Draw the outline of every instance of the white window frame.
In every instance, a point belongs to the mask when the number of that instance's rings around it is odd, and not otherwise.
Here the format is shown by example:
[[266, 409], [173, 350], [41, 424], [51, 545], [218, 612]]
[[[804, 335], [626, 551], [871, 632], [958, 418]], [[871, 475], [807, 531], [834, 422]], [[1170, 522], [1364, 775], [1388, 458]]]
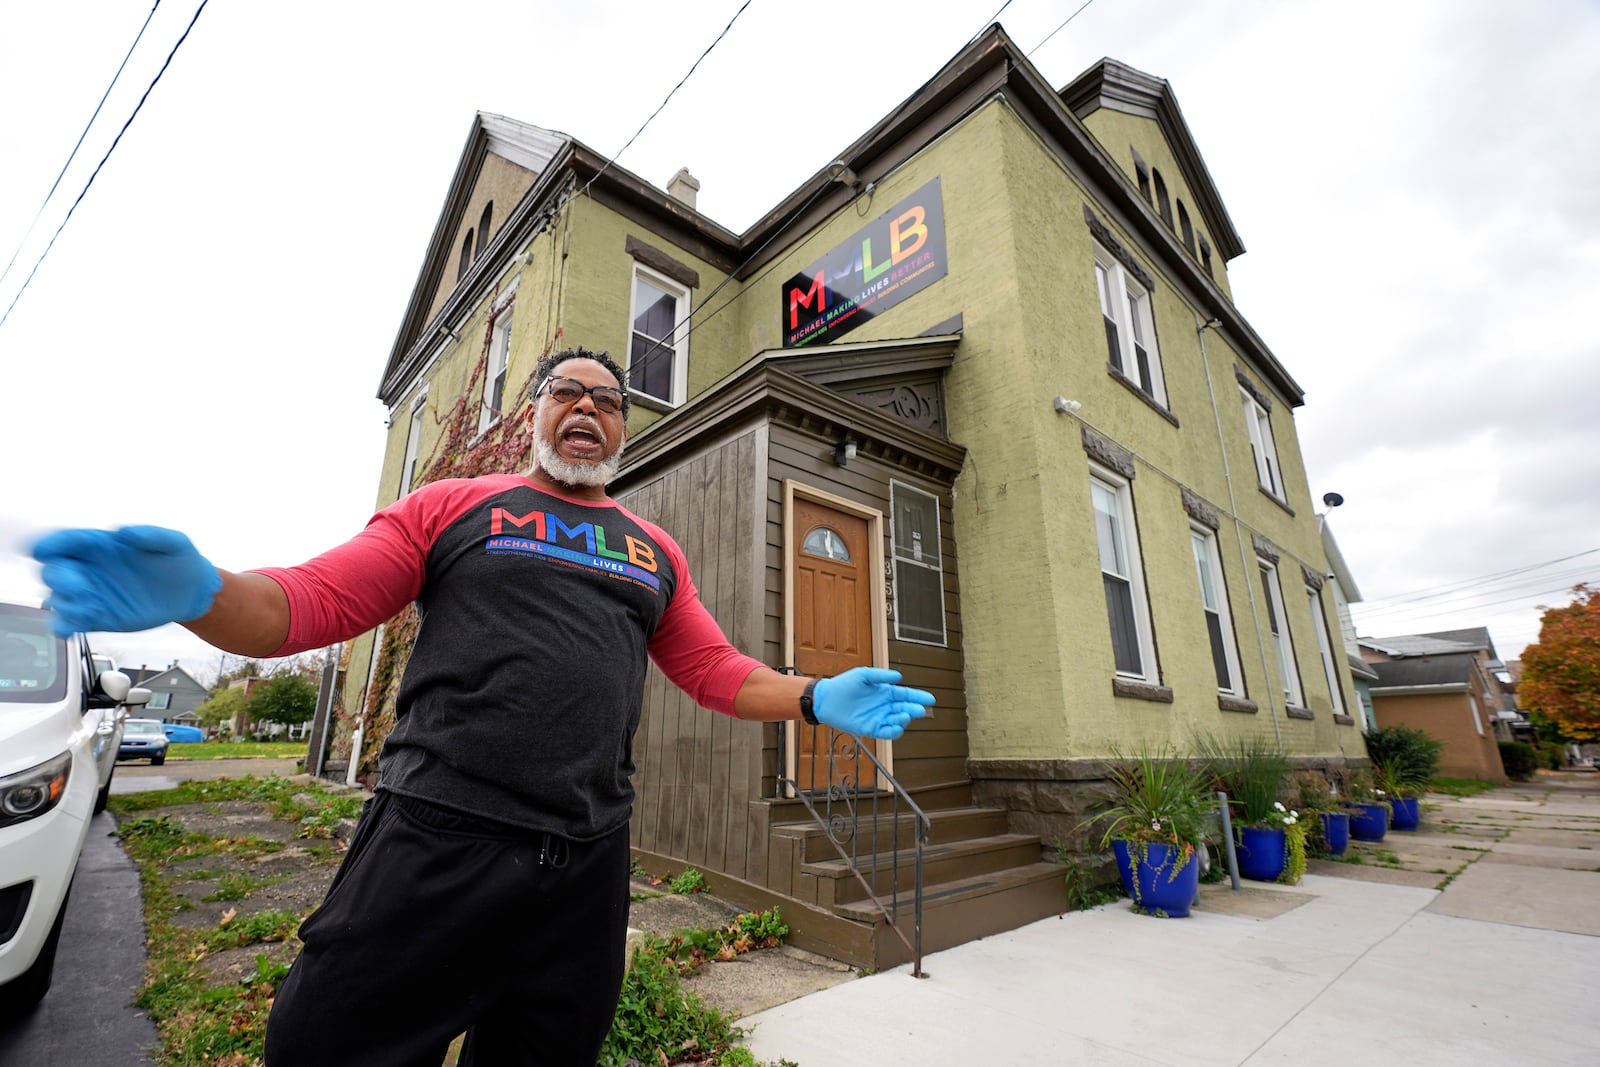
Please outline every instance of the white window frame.
[[1325, 607], [1321, 590], [1307, 584], [1306, 590], [1318, 646], [1330, 694], [1334, 714], [1346, 717], [1347, 713], [1331, 642], [1331, 634], [1326, 621]]
[[509, 353], [515, 308], [507, 303], [495, 310], [488, 348], [478, 430], [480, 434], [500, 420], [504, 413], [505, 391], [509, 370]]
[[1267, 630], [1276, 645], [1282, 681], [1282, 692], [1287, 705], [1304, 708], [1304, 699], [1292, 637], [1287, 618], [1278, 565], [1265, 557], [1257, 556], [1268, 609]]
[[397, 499], [406, 495], [412, 490], [420, 448], [420, 439], [422, 435], [426, 402], [429, 390], [425, 386], [411, 402], [406, 444], [403, 456], [400, 482], [397, 492]]
[[1477, 735], [1481, 737], [1486, 735], [1482, 720], [1480, 705], [1475, 695], [1469, 692], [1468, 696], [1470, 708], [1469, 709]]
[[[1110, 361], [1120, 375], [1165, 409], [1168, 404], [1153, 315], [1152, 294], [1133, 278], [1117, 259], [1099, 245], [1094, 246], [1096, 284], [1102, 317], [1116, 327], [1118, 352]], [[1144, 349], [1146, 370], [1140, 368], [1136, 345]]]
[[672, 353], [672, 364], [670, 397], [662, 398], [633, 387], [630, 380], [627, 386], [631, 396], [642, 399], [646, 404], [678, 406], [687, 400], [687, 376], [691, 306], [688, 288], [635, 261], [630, 284], [630, 299], [626, 339], [623, 351], [627, 354], [628, 367], [631, 371], [635, 321], [641, 310], [638, 304], [639, 284], [641, 280], [677, 300], [670, 346]]
[[[1115, 673], [1120, 677], [1159, 685], [1149, 601], [1143, 578], [1143, 569], [1130, 480], [1092, 463], [1090, 469], [1090, 503], [1103, 582], [1107, 575], [1127, 584], [1140, 662], [1136, 671], [1118, 667]], [[1107, 554], [1100, 517], [1102, 512], [1112, 520], [1111, 571], [1106, 570]], [[1112, 507], [1103, 512], [1096, 499], [1096, 488], [1110, 495]], [[1114, 663], [1116, 644], [1111, 618], [1111, 605], [1107, 603], [1108, 635], [1111, 639]]]
[[[1218, 693], [1231, 696], [1243, 697], [1242, 673], [1231, 614], [1231, 607], [1221, 563], [1221, 555], [1215, 531], [1203, 525], [1191, 522], [1191, 549], [1194, 555], [1197, 579], [1204, 614], [1217, 616], [1229, 684], [1218, 684]], [[1215, 665], [1215, 649], [1211, 648], [1209, 626], [1207, 632], [1207, 648], [1211, 649]], [[1208, 591], [1214, 603], [1207, 603]]]
[[[943, 583], [940, 502], [938, 496], [902, 482], [890, 479], [890, 528], [895, 635], [897, 640], [941, 647], [946, 646], [948, 641]], [[933, 572], [937, 577], [939, 613], [938, 638], [910, 635], [902, 631], [899, 609], [903, 602], [899, 592], [901, 564]], [[928, 541], [905, 546], [899, 544], [895, 535], [897, 529], [898, 499], [902, 493], [925, 498], [930, 502], [934, 522], [931, 543], [934, 562], [928, 564], [921, 549]]]
[[1240, 388], [1243, 411], [1260, 487], [1278, 499], [1285, 499], [1282, 474], [1270, 421], [1270, 412], [1246, 390]]

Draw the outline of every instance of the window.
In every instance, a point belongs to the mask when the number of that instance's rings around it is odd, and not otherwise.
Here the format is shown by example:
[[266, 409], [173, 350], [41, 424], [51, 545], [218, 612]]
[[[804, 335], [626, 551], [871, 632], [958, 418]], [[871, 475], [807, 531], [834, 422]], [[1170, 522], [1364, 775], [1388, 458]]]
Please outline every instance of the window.
[[425, 388], [412, 402], [406, 444], [402, 462], [402, 472], [396, 497], [403, 496], [410, 492], [414, 483], [423, 427], [423, 419], [426, 406], [427, 392]]
[[488, 244], [491, 233], [493, 204], [491, 200], [484, 208], [477, 229], [477, 238], [473, 258], [475, 259], [482, 254]]
[[1202, 600], [1205, 625], [1208, 633], [1214, 669], [1219, 692], [1230, 695], [1241, 695], [1239, 664], [1227, 596], [1215, 534], [1208, 528], [1196, 525], [1191, 527], [1191, 543]]
[[891, 526], [896, 637], [902, 640], [941, 645], [946, 643], [938, 497], [891, 480], [890, 503], [893, 520]]
[[1342, 689], [1333, 655], [1329, 631], [1327, 625], [1321, 591], [1308, 586], [1306, 590], [1315, 630], [1318, 647], [1331, 697], [1333, 713], [1344, 717], [1346, 712]]
[[1481, 713], [1479, 704], [1476, 698], [1473, 694], [1469, 693], [1468, 698], [1470, 706], [1469, 711], [1476, 731], [1479, 736], [1484, 736], [1485, 732], [1483, 727]]
[[166, 710], [170, 707], [171, 695], [171, 691], [165, 692], [153, 692], [146, 706], [147, 710]]
[[802, 551], [814, 555], [843, 562], [851, 562], [851, 557], [847, 544], [838, 532], [828, 527], [820, 526], [807, 533], [802, 545]]
[[458, 265], [457, 285], [467, 275], [473, 260], [474, 232], [469, 229], [463, 239]]
[[1163, 407], [1167, 405], [1163, 377], [1156, 345], [1150, 295], [1122, 266], [1112, 255], [1096, 246], [1095, 273], [1108, 350], [1109, 363], [1118, 373]]
[[1156, 200], [1156, 207], [1161, 219], [1169, 229], [1174, 225], [1171, 205], [1168, 195], [1167, 186], [1159, 171], [1152, 169]]
[[1298, 707], [1303, 705], [1303, 701], [1295, 656], [1284, 609], [1284, 602], [1276, 564], [1258, 557], [1270, 633], [1277, 652], [1283, 683], [1283, 694], [1287, 704]]
[[1178, 199], [1177, 206], [1179, 225], [1183, 243], [1192, 256], [1196, 253], [1195, 235], [1189, 215], [1182, 201]]
[[1280, 500], [1285, 498], [1268, 411], [1258, 400], [1247, 391], [1241, 389], [1244, 414], [1260, 487]]
[[635, 264], [627, 386], [632, 390], [674, 405], [683, 402], [686, 394], [689, 296], [688, 291], [659, 274]]
[[480, 434], [498, 420], [502, 413], [509, 358], [509, 349], [513, 316], [511, 307], [505, 306], [494, 320], [489, 344], [479, 427]]
[[1212, 275], [1211, 247], [1205, 237], [1202, 235], [1198, 238], [1199, 250], [1199, 254], [1204, 268], [1208, 275]]
[[1154, 204], [1151, 186], [1151, 180], [1149, 167], [1136, 150], [1131, 149], [1139, 193], [1147, 203]]
[[1098, 468], [1091, 473], [1091, 491], [1105, 598], [1116, 670], [1119, 675], [1155, 682], [1152, 631], [1140, 565], [1130, 483]]

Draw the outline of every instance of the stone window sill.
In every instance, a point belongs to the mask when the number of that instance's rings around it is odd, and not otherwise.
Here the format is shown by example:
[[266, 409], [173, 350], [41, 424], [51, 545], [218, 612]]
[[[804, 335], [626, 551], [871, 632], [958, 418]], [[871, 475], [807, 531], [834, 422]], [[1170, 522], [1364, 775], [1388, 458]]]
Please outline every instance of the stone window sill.
[[1217, 697], [1220, 710], [1232, 712], [1254, 714], [1259, 712], [1259, 706], [1255, 701], [1221, 694]]
[[1290, 718], [1308, 720], [1314, 719], [1314, 714], [1310, 709], [1306, 708], [1290, 705], [1286, 707], [1286, 715]]
[[1153, 684], [1115, 677], [1113, 681], [1113, 692], [1115, 696], [1127, 697], [1154, 702], [1170, 704], [1174, 702], [1174, 694], [1171, 688]]

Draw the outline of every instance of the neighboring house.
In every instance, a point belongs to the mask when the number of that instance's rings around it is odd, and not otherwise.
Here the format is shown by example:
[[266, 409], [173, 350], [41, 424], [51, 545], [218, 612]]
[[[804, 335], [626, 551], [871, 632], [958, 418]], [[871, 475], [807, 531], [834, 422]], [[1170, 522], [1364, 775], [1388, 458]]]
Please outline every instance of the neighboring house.
[[[527, 442], [516, 437], [530, 373], [543, 351], [575, 345], [608, 350], [626, 366], [634, 404], [626, 462], [612, 494], [681, 543], [704, 601], [737, 646], [772, 665], [825, 674], [862, 662], [892, 666], [939, 698], [936, 713], [875, 754], [934, 820], [940, 858], [929, 862], [929, 937], [945, 945], [1061, 910], [1061, 868], [1039, 862], [1047, 841], [1083, 842], [1082, 822], [1113, 753], [1168, 746], [1188, 752], [1197, 735], [1259, 738], [1290, 753], [1302, 768], [1336, 775], [1365, 753], [1339, 619], [1292, 417], [1302, 390], [1233, 305], [1225, 266], [1244, 250], [1167, 83], [1106, 59], [1057, 92], [995, 26], [744, 233], [735, 235], [695, 210], [696, 181], [681, 171], [663, 192], [566, 135], [489, 114], [474, 121], [379, 387], [392, 416], [378, 504], [441, 472], [526, 468]], [[886, 782], [841, 739], [703, 712], [652, 672], [635, 746], [634, 851], [650, 865], [696, 865], [733, 899], [781, 904], [803, 943], [876, 966], [895, 953], [795, 794], [820, 802], [827, 788], [872, 799]], [[361, 710], [369, 763], [391, 712], [399, 643], [357, 642], [344, 707]], [[455, 463], [475, 442], [499, 467]], [[573, 530], [573, 544], [597, 558], [607, 550]]]
[[1475, 778], [1500, 784], [1507, 782], [1497, 742], [1510, 739], [1509, 725], [1503, 716], [1504, 692], [1496, 672], [1505, 670], [1484, 628], [1436, 633], [1361, 639], [1363, 655], [1379, 678], [1370, 684], [1378, 727], [1403, 725], [1424, 731], [1443, 744], [1439, 772], [1443, 776]]
[[133, 683], [150, 690], [151, 698], [144, 708], [142, 717], [158, 719], [164, 722], [188, 725], [198, 725], [198, 718], [194, 713], [195, 709], [207, 699], [207, 690], [177, 663], [162, 671], [147, 673], [148, 668], [141, 668], [137, 671], [124, 671], [132, 677], [136, 673], [144, 675]]

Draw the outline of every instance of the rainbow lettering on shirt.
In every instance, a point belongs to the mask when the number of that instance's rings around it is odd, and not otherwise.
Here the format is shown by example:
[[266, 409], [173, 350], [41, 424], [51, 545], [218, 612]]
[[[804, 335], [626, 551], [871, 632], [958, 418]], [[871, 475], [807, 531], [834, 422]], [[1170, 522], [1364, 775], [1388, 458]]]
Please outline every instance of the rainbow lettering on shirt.
[[[653, 546], [630, 535], [623, 535], [625, 552], [608, 546], [605, 528], [595, 523], [583, 523], [570, 527], [555, 513], [535, 511], [519, 516], [496, 506], [491, 511], [491, 527], [486, 549], [490, 554], [508, 554], [548, 556], [621, 577], [634, 579], [654, 590], [659, 590], [658, 564]], [[507, 534], [507, 526], [516, 528], [518, 534]]]

